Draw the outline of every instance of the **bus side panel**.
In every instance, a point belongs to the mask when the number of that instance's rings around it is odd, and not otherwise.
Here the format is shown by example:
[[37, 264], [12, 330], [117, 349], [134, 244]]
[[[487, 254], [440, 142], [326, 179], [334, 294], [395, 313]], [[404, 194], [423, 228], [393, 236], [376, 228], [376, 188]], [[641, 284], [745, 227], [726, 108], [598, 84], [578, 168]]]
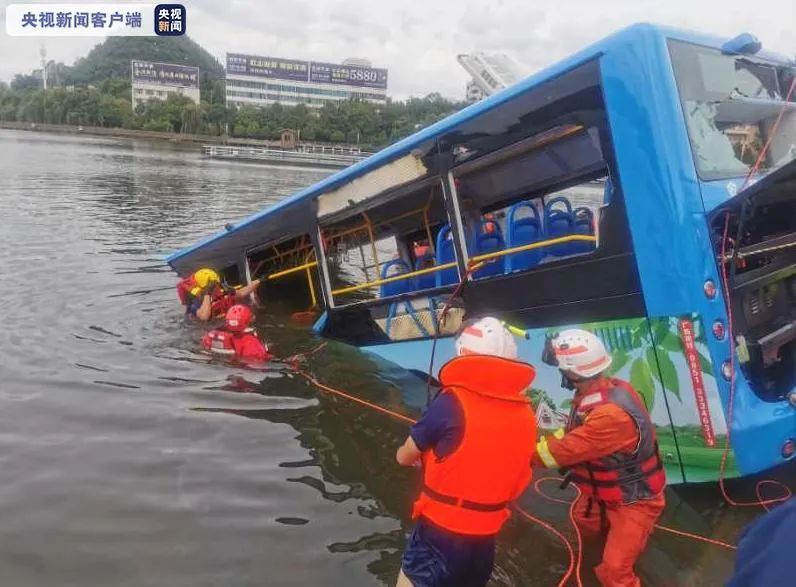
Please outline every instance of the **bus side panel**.
[[[650, 363], [654, 366], [653, 375], [664, 389], [664, 395], [668, 408], [686, 482], [699, 482], [717, 479], [723, 452], [727, 442], [726, 422], [705, 336], [704, 323], [697, 314], [677, 318], [667, 317], [650, 319], [650, 329], [654, 345], [648, 349]], [[728, 454], [726, 476], [736, 476], [734, 452]], [[661, 437], [661, 448], [666, 444]]]
[[[630, 382], [645, 399], [657, 430], [662, 457], [665, 463], [669, 482], [675, 484], [684, 482], [675, 435], [657, 365], [648, 320], [642, 317], [617, 320], [556, 326], [555, 330], [560, 331], [566, 328], [585, 328], [594, 332], [602, 339], [613, 358], [610, 375]], [[572, 400], [572, 391], [562, 388], [559, 369], [542, 363], [541, 358], [546, 335], [551, 329], [539, 328], [528, 331], [529, 339], [517, 338], [519, 358], [535, 366], [538, 374], [528, 393], [536, 407], [536, 413], [540, 431], [547, 432], [565, 426]], [[428, 339], [365, 347], [366, 350], [410, 370], [428, 372], [432, 343]], [[441, 366], [455, 355], [453, 337], [438, 340], [434, 361], [434, 376], [437, 377]], [[677, 378], [681, 380], [689, 375], [679, 360]]]
[[[635, 42], [627, 41], [614, 47], [601, 58], [604, 95], [618, 169], [615, 179], [624, 195], [642, 289], [648, 315], [657, 317], [698, 315], [705, 325], [720, 321], [727, 326], [728, 317], [722, 294], [707, 298], [703, 288], [708, 279], [722, 291], [722, 284], [709, 235], [703, 200], [664, 35], [640, 35]], [[782, 463], [795, 456], [788, 447], [796, 441], [794, 426], [796, 415], [785, 402], [767, 403], [760, 400], [749, 387], [736, 359], [735, 398], [732, 420], [732, 441], [738, 469], [743, 475], [759, 472]], [[717, 387], [725, 418], [729, 419], [730, 383], [721, 376], [719, 368], [731, 355], [726, 336], [722, 341], [709, 334], [704, 357], [712, 360], [712, 385]]]

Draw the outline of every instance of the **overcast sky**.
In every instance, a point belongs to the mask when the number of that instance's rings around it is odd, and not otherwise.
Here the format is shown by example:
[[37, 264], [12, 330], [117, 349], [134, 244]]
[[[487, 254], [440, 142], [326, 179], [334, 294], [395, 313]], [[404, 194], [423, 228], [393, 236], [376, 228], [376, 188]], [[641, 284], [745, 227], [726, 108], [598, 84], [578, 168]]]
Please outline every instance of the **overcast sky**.
[[[796, 39], [793, 34], [796, 21], [796, 0], [529, 0], [217, 0], [181, 0], [187, 9], [188, 34], [222, 61], [226, 52], [233, 52], [338, 62], [348, 57], [363, 57], [389, 70], [389, 94], [398, 98], [438, 91], [447, 97], [462, 98], [467, 76], [455, 60], [457, 54], [476, 50], [507, 53], [529, 72], [535, 71], [626, 25], [641, 21], [662, 23], [731, 37], [745, 30], [759, 36], [765, 48], [792, 55], [796, 54]], [[100, 38], [41, 39], [9, 37], [5, 32], [5, 8], [11, 1], [0, 0], [2, 8], [0, 38], [0, 80], [10, 81], [14, 74], [36, 68], [43, 40], [50, 58], [70, 64], [88, 51]]]

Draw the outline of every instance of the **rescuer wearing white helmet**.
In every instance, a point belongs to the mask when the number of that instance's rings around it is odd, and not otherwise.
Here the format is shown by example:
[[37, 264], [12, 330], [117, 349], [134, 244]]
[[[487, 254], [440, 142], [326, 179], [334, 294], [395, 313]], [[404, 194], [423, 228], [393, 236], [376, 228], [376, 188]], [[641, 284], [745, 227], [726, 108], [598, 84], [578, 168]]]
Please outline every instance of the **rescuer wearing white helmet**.
[[413, 507], [413, 518], [416, 522], [402, 559], [398, 586], [486, 585], [492, 573], [496, 536], [509, 515], [508, 504], [522, 493], [531, 479], [531, 466], [536, 440], [536, 420], [526, 392], [536, 375], [532, 365], [518, 361], [514, 338], [496, 318], [486, 317], [465, 324], [455, 342], [457, 356], [442, 367], [438, 375], [443, 389], [423, 416], [412, 428], [409, 436], [396, 453], [398, 463], [405, 466], [423, 463], [423, 488]]
[[639, 587], [640, 583], [633, 566], [644, 549], [655, 524], [664, 507], [665, 472], [659, 455], [655, 431], [642, 397], [627, 382], [609, 377], [606, 372], [613, 362], [600, 338], [591, 332], [580, 329], [569, 329], [548, 337], [542, 359], [545, 363], [558, 367], [562, 375], [562, 386], [575, 391], [566, 431], [560, 431], [550, 437], [543, 437], [537, 446], [537, 459], [546, 467], [567, 469], [567, 477], [581, 489], [581, 495], [576, 505], [575, 518], [584, 535], [597, 535], [602, 529], [608, 532], [601, 562], [595, 569], [595, 574], [604, 587]]

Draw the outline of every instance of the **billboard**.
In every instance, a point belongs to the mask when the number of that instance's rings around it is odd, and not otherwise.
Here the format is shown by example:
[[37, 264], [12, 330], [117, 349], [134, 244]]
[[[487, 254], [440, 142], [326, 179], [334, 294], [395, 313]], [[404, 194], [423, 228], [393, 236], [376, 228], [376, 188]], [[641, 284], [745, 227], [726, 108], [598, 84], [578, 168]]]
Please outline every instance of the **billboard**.
[[348, 65], [342, 65], [319, 62], [235, 54], [227, 54], [227, 73], [283, 80], [356, 86], [383, 89], [387, 88], [387, 69]]
[[307, 81], [309, 68], [307, 61], [231, 54], [227, 54], [227, 73], [235, 73], [245, 75], [275, 79], [298, 81]]
[[326, 63], [310, 62], [310, 81], [320, 83], [343, 84], [348, 85], [383, 89], [387, 88], [387, 69], [357, 66], [339, 65]]
[[152, 62], [137, 60], [131, 60], [132, 82], [137, 83], [153, 84], [193, 88], [199, 89], [199, 68], [195, 67], [182, 65]]

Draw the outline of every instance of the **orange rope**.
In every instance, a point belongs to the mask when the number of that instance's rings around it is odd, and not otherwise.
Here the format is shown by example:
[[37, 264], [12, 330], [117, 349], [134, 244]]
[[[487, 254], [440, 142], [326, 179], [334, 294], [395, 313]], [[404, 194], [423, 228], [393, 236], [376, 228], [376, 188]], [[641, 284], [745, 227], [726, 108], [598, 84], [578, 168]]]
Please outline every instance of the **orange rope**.
[[[514, 507], [518, 513], [529, 521], [537, 524], [560, 539], [568, 551], [569, 559], [568, 569], [557, 586], [564, 587], [574, 572], [576, 587], [582, 587], [581, 571], [582, 561], [582, 537], [574, 517], [575, 505], [580, 494], [580, 490], [576, 486], [572, 487], [578, 492], [576, 498], [570, 501], [549, 496], [541, 490], [541, 483], [547, 481], [564, 481], [559, 477], [543, 477], [536, 480], [533, 486], [535, 491], [542, 497], [552, 502], [569, 505], [569, 520], [573, 527], [576, 538], [577, 547], [575, 548], [567, 537], [548, 523], [530, 514], [515, 502]], [[339, 389], [324, 384], [308, 373], [300, 369], [293, 360], [293, 365], [297, 373], [321, 390], [344, 398], [413, 425], [417, 420], [405, 415], [352, 395]], [[737, 547], [729, 543], [662, 525], [656, 523], [655, 528], [680, 536], [735, 551]], [[326, 346], [325, 342], [315, 349], [303, 355], [296, 355], [305, 357], [316, 353]], [[764, 483], [777, 483], [773, 481], [762, 481], [757, 487]]]
[[417, 421], [400, 413], [367, 401], [334, 388], [323, 384], [313, 377], [301, 369], [296, 369], [297, 373], [302, 376], [320, 389], [347, 399], [373, 409], [380, 412], [401, 420], [410, 424], [413, 424]]
[[[729, 290], [729, 279], [727, 273], [726, 250], [728, 239], [730, 212], [726, 211], [720, 255], [720, 269], [727, 313], [727, 337], [729, 349], [730, 375], [727, 414], [727, 434], [719, 471], [719, 485], [723, 498], [729, 505], [737, 507], [762, 507], [768, 511], [768, 506], [778, 504], [788, 499], [793, 495], [789, 487], [775, 480], [764, 480], [757, 483], [756, 488], [757, 501], [741, 502], [737, 501], [730, 496], [725, 486], [727, 461], [731, 447], [731, 435], [734, 416], [734, 406], [736, 390], [735, 358], [733, 316]], [[760, 487], [764, 484], [771, 484], [782, 488], [784, 492], [783, 496], [777, 498], [761, 500]], [[762, 160], [761, 156], [755, 166], [750, 171], [747, 181]], [[788, 99], [796, 85], [795, 78], [788, 95]], [[763, 150], [765, 151], [773, 135], [773, 133]]]
[[[529, 521], [537, 524], [556, 536], [563, 542], [568, 551], [569, 557], [569, 565], [567, 571], [558, 584], [558, 587], [564, 587], [572, 574], [575, 567], [575, 554], [572, 546], [569, 540], [562, 533], [546, 522], [530, 514], [515, 503], [514, 505], [517, 512]], [[580, 558], [580, 552], [578, 552], [578, 561]], [[578, 576], [578, 585], [581, 584]]]

